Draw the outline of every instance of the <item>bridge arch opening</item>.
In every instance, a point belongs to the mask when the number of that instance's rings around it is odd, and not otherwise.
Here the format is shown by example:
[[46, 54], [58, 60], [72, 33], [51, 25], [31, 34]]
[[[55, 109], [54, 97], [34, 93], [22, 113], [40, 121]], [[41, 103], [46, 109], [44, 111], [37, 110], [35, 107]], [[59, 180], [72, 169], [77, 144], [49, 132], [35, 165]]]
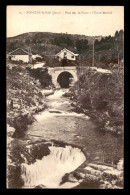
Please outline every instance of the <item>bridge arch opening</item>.
[[71, 83], [71, 81], [74, 77], [73, 76], [70, 72], [65, 71], [61, 73], [58, 75], [57, 81], [59, 84], [61, 88], [69, 88]]

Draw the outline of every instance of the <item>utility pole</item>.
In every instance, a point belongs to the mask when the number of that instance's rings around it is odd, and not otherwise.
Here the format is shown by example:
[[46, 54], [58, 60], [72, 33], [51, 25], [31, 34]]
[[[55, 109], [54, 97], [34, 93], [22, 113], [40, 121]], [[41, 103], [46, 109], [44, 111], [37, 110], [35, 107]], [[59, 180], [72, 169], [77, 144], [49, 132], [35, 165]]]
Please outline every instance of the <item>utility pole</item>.
[[29, 63], [32, 63], [32, 57], [31, 48], [29, 46], [28, 50], [29, 58]]
[[116, 37], [117, 45], [117, 54], [118, 58], [117, 56], [118, 60], [117, 58], [118, 62], [118, 66], [119, 64], [119, 48], [118, 43], [118, 39]]
[[119, 64], [119, 49], [118, 44], [117, 42], [117, 47], [118, 59], [118, 66]]
[[94, 68], [94, 49], [95, 37], [93, 39], [93, 56], [92, 65]]

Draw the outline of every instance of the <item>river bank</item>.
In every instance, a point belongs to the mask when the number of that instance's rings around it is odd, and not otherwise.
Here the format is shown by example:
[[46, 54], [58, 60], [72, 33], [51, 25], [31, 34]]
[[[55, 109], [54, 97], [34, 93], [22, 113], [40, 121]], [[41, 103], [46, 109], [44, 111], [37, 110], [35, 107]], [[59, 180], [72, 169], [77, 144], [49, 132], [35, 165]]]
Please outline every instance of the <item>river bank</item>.
[[123, 138], [124, 133], [123, 112], [124, 107], [123, 104], [123, 70], [114, 70], [110, 73], [105, 70], [100, 72], [95, 69], [92, 70], [88, 68], [84, 74], [80, 76], [79, 80], [76, 83], [73, 87], [71, 87], [68, 93], [64, 94], [65, 97], [67, 97], [72, 100], [73, 111], [77, 112], [78, 113], [83, 113], [91, 117], [96, 123], [97, 121], [98, 128], [102, 131], [106, 131], [110, 132], [115, 135], [120, 136]]
[[[7, 134], [7, 159], [8, 165], [7, 167], [8, 173], [7, 173], [9, 180], [8, 186], [10, 186], [10, 182], [13, 178], [17, 180], [12, 174], [17, 173], [14, 171], [18, 166], [21, 158], [19, 153], [18, 157], [17, 154], [22, 150], [18, 151], [17, 150], [19, 147], [18, 139], [23, 138], [26, 132], [27, 128], [28, 125], [32, 124], [35, 120], [34, 115], [46, 109], [46, 103], [45, 99], [46, 93], [49, 94], [47, 95], [52, 94], [52, 90], [46, 90], [46, 92], [44, 95], [44, 91], [39, 80], [32, 77], [24, 65], [21, 66], [16, 64], [7, 63], [7, 126], [6, 130]], [[17, 181], [15, 186], [17, 187]], [[19, 183], [18, 186], [20, 185]]]
[[[8, 107], [9, 115], [8, 113], [7, 138], [7, 158], [8, 170], [7, 174], [8, 178], [8, 188], [54, 188], [76, 188], [109, 189], [107, 188], [118, 189], [123, 188], [123, 160], [119, 161], [120, 153], [118, 145], [119, 143], [116, 138], [114, 139], [110, 136], [100, 134], [95, 130], [95, 126], [92, 121], [88, 120], [88, 117], [83, 114], [76, 114], [72, 109], [72, 102], [68, 102], [68, 99], [62, 96], [65, 92], [65, 90], [56, 90], [53, 96], [53, 90], [41, 90], [40, 85], [38, 82], [33, 85], [31, 82], [36, 82], [34, 79], [29, 76], [25, 70], [22, 70], [22, 74], [13, 70], [12, 75], [18, 76], [13, 80], [18, 79], [16, 83], [20, 82], [24, 84], [24, 89], [18, 89], [18, 86], [12, 89], [15, 86], [14, 83], [9, 87], [8, 97], [10, 97], [9, 101], [14, 98], [17, 98], [17, 105], [15, 105], [13, 100], [13, 107]], [[107, 157], [108, 156], [114, 158], [113, 165], [101, 161], [104, 152]], [[28, 104], [26, 101], [30, 94], [31, 91], [34, 98], [36, 105]], [[116, 152], [116, 154], [108, 154], [108, 149]], [[24, 91], [22, 98], [20, 90]], [[11, 76], [9, 81], [10, 85], [12, 81]], [[23, 99], [19, 103], [18, 99]]]
[[[92, 135], [92, 139], [88, 140], [89, 134], [95, 130], [89, 125], [92, 125], [86, 117], [82, 114], [77, 114], [73, 112], [68, 112], [71, 108], [71, 103], [68, 102], [66, 98], [62, 98], [62, 94], [66, 91], [56, 91], [54, 95], [47, 97], [47, 102], [48, 108], [40, 113], [35, 114], [34, 117], [36, 119], [33, 124], [28, 127], [27, 133], [25, 137], [19, 139], [15, 138], [12, 141], [12, 153], [11, 151], [7, 154], [12, 158], [9, 158], [10, 162], [8, 163], [9, 167], [8, 177], [9, 179], [9, 188], [42, 188], [40, 189], [49, 188], [65, 188], [108, 189], [119, 189], [123, 187], [123, 160], [113, 165], [109, 163], [105, 163], [101, 162], [99, 157], [100, 141], [95, 144], [90, 142], [96, 141]], [[81, 125], [85, 119], [85, 128], [91, 129], [83, 135]], [[94, 155], [95, 160], [91, 159], [91, 153], [97, 148], [98, 148], [96, 156]], [[76, 127], [73, 120], [75, 120], [76, 124], [79, 120], [80, 129], [80, 133], [78, 132], [79, 128]], [[41, 173], [41, 171], [45, 165], [48, 165], [45, 172]], [[8, 126], [8, 129], [10, 129], [10, 136], [14, 130], [12, 128]], [[46, 130], [46, 125], [50, 129], [50, 133]], [[98, 141], [97, 132], [96, 133], [95, 137]], [[83, 139], [82, 136], [86, 136], [81, 142], [80, 139]], [[76, 128], [74, 133], [72, 128]], [[69, 136], [65, 133], [69, 131]], [[109, 146], [107, 148], [111, 146], [108, 139]], [[106, 155], [109, 156], [109, 155], [106, 150]], [[68, 162], [70, 167], [68, 170]], [[42, 134], [42, 127], [43, 129], [43, 137]], [[64, 126], [64, 119], [66, 124]], [[82, 154], [85, 156], [81, 158]], [[65, 120], [68, 118], [68, 122]], [[55, 129], [54, 127], [54, 123], [55, 121]], [[87, 140], [88, 144], [85, 144]], [[91, 143], [91, 146], [87, 145]], [[102, 149], [101, 151], [101, 157], [102, 155]], [[47, 177], [47, 180], [43, 179]], [[86, 125], [88, 122], [88, 127]], [[56, 129], [58, 131], [56, 134]], [[34, 126], [35, 128], [33, 132]]]
[[74, 96], [76, 96], [72, 93], [71, 92], [64, 94], [64, 96], [69, 98], [69, 99], [73, 101], [71, 104], [72, 107], [74, 108], [71, 110], [77, 113], [80, 113], [85, 114], [85, 115], [90, 117], [97, 125], [97, 129], [100, 131], [110, 132], [111, 134], [122, 137], [123, 139], [124, 134], [123, 129], [123, 125], [117, 124], [113, 124], [113, 126], [110, 122], [110, 117], [108, 112], [107, 111], [101, 112], [97, 112], [96, 110], [86, 109], [85, 109], [81, 103], [76, 100]]
[[45, 89], [42, 88], [41, 84], [38, 79], [36, 79], [30, 75], [29, 71], [27, 70], [26, 66], [22, 66], [15, 64], [7, 64], [7, 124], [8, 124], [16, 129], [15, 136], [14, 134], [15, 137], [22, 136], [21, 132], [26, 130], [27, 125], [28, 125], [35, 121], [33, 115], [45, 109], [46, 108], [45, 95], [49, 95], [54, 93], [53, 90]]
[[95, 163], [89, 162], [88, 155], [86, 156], [84, 152], [80, 149], [73, 145], [72, 146], [65, 143], [60, 142], [53, 140], [48, 141], [44, 140], [38, 141], [35, 140], [35, 142], [23, 140], [23, 142], [19, 141], [13, 145], [13, 152], [16, 152], [13, 156], [12, 162], [8, 162], [8, 188], [37, 188], [41, 189], [56, 188], [64, 189], [68, 188], [87, 189], [123, 189], [123, 158], [115, 165], [99, 162]]

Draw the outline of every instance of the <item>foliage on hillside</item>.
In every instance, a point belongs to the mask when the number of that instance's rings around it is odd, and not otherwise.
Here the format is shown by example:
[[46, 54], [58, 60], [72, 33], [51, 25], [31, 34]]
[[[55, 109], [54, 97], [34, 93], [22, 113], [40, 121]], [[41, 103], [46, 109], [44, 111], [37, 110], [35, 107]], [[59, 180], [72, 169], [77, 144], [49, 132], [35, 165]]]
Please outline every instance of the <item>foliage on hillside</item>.
[[77, 102], [81, 107], [82, 108], [89, 112], [90, 116], [96, 119], [102, 127], [108, 130], [121, 134], [123, 133], [123, 98], [124, 94], [123, 87], [123, 71], [122, 69], [114, 70], [113, 69], [112, 74], [107, 74], [99, 73], [99, 72], [88, 69], [80, 78], [78, 82], [76, 84], [71, 90], [74, 94], [75, 98]]
[[[93, 52], [92, 53], [93, 48], [92, 43], [93, 37], [89, 37], [82, 35], [75, 35], [59, 33], [44, 33], [40, 32], [38, 33], [26, 33], [15, 37], [9, 38], [7, 40], [7, 52], [13, 51], [15, 49], [20, 47], [21, 48], [28, 49], [26, 48], [31, 47], [32, 51], [37, 54], [44, 56], [52, 55], [50, 56], [52, 56], [59, 52], [59, 51], [65, 47], [75, 53], [79, 53], [80, 55], [79, 62], [83, 64], [85, 65], [83, 66], [91, 66], [92, 64]], [[114, 36], [112, 36], [102, 37], [100, 41], [100, 39], [95, 39], [95, 66], [98, 66], [99, 64], [104, 68], [108, 68], [108, 64], [112, 63], [115, 64], [117, 63], [123, 59], [123, 44], [124, 34], [123, 30], [118, 31], [120, 32], [116, 31]], [[83, 57], [87, 62], [84, 63]]]

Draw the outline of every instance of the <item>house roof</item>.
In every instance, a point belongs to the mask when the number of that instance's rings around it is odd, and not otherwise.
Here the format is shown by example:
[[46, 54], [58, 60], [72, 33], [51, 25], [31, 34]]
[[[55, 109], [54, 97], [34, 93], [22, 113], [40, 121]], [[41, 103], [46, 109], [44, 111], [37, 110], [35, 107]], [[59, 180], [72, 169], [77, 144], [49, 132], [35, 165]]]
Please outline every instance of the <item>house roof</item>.
[[29, 55], [29, 52], [28, 52], [21, 48], [17, 48], [17, 49], [7, 54], [10, 55]]
[[60, 51], [60, 52], [55, 55], [56, 56], [57, 56], [62, 52], [66, 51], [70, 53], [75, 56], [78, 56], [80, 54], [75, 54], [69, 50], [65, 48], [64, 49]]

